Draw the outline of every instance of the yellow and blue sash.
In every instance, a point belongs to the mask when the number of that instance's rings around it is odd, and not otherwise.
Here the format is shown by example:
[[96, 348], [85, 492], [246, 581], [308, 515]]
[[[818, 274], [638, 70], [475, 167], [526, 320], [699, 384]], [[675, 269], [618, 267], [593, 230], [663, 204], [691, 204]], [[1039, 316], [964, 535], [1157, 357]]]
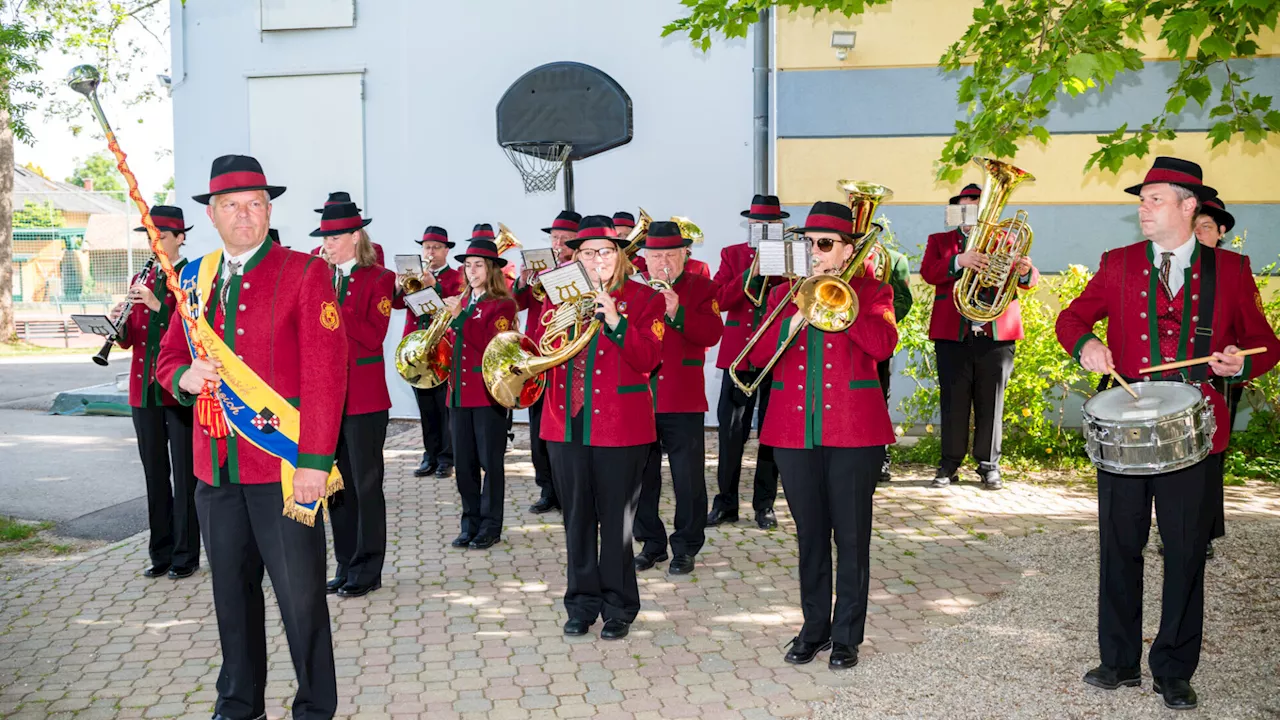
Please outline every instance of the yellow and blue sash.
[[[330, 468], [324, 497], [314, 503], [302, 504], [293, 499], [293, 479], [299, 452], [300, 412], [254, 372], [213, 330], [205, 315], [214, 280], [221, 263], [222, 250], [216, 250], [187, 264], [180, 274], [181, 286], [187, 291], [192, 317], [197, 318], [197, 330], [200, 341], [211, 359], [221, 364], [219, 375], [221, 380], [215, 395], [233, 432], [260, 450], [280, 459], [280, 478], [284, 503], [283, 514], [312, 527], [320, 507], [327, 507], [327, 498], [344, 486], [337, 468]], [[198, 357], [189, 329], [184, 322], [183, 329], [193, 358]]]

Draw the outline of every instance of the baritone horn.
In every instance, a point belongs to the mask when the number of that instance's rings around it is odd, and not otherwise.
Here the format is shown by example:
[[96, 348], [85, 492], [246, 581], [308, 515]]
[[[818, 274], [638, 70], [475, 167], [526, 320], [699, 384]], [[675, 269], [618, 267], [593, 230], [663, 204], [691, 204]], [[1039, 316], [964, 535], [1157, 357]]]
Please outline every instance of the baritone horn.
[[1028, 255], [1033, 242], [1033, 232], [1027, 221], [1028, 213], [1020, 209], [1013, 218], [999, 221], [1011, 192], [1024, 182], [1035, 178], [1031, 174], [1008, 163], [990, 158], [976, 157], [973, 162], [982, 167], [986, 178], [979, 201], [978, 218], [965, 246], [965, 251], [975, 251], [987, 256], [988, 265], [978, 272], [966, 267], [954, 286], [953, 299], [958, 311], [969, 320], [980, 323], [993, 321], [1002, 316], [1016, 295], [1019, 276], [1016, 269], [1020, 259]]
[[[853, 324], [859, 313], [858, 296], [850, 284], [851, 279], [864, 275], [866, 258], [878, 244], [878, 237], [883, 228], [871, 221], [879, 204], [892, 197], [892, 191], [887, 187], [873, 183], [841, 180], [841, 188], [855, 188], [857, 192], [849, 192], [855, 235], [862, 233], [861, 244], [837, 274], [814, 275], [791, 287], [785, 297], [762, 323], [730, 366], [730, 379], [748, 397], [754, 394], [762, 381], [801, 332], [811, 325], [824, 332], [843, 332]], [[743, 383], [735, 371], [746, 359], [787, 305], [793, 302], [797, 307], [800, 321], [791, 323], [787, 336], [777, 345], [777, 349], [752, 383]]]

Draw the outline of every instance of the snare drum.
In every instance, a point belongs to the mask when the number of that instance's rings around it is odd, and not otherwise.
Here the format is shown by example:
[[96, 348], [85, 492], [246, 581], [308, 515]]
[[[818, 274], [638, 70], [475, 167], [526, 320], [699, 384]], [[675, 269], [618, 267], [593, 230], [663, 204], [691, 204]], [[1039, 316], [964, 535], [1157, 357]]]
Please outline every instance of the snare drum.
[[1178, 471], [1198, 463], [1209, 455], [1216, 426], [1213, 409], [1197, 387], [1179, 382], [1153, 381], [1136, 383], [1130, 385], [1139, 397], [1135, 400], [1123, 387], [1114, 387], [1099, 393], [1085, 402], [1083, 412], [1083, 430], [1088, 456], [1098, 468], [1114, 474], [1143, 476]]

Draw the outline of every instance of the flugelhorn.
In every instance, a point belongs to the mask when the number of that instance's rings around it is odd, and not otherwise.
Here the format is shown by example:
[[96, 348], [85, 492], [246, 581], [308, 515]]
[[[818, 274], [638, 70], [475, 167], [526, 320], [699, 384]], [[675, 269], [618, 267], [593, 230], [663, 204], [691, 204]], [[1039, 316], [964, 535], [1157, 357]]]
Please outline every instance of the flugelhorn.
[[660, 292], [664, 292], [672, 289], [672, 285], [669, 279], [670, 272], [665, 266], [663, 269], [666, 279], [661, 279], [654, 277], [652, 271], [650, 274], [651, 276], [648, 281], [648, 285], [652, 288]]
[[989, 263], [980, 272], [965, 267], [956, 283], [953, 292], [953, 300], [959, 312], [973, 322], [991, 322], [1002, 316], [1016, 295], [1019, 276], [1016, 270], [1019, 260], [1028, 255], [1033, 239], [1033, 232], [1027, 221], [1028, 213], [1020, 209], [1014, 217], [1002, 222], [1000, 218], [1010, 195], [1022, 182], [1035, 179], [1031, 174], [1008, 163], [990, 158], [978, 157], [973, 162], [983, 168], [986, 178], [979, 201], [978, 218], [964, 249], [985, 254]]

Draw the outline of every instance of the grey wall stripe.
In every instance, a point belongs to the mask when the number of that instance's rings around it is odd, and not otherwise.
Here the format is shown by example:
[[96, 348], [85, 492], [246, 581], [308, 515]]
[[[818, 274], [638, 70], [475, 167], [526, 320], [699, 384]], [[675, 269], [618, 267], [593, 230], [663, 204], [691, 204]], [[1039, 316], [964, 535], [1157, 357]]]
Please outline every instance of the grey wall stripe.
[[[1136, 205], [1034, 205], [1020, 206], [1011, 201], [1006, 217], [1021, 207], [1027, 208], [1035, 235], [1031, 254], [1038, 269], [1046, 273], [1062, 272], [1069, 264], [1080, 264], [1094, 269], [1103, 251], [1141, 240]], [[1280, 226], [1280, 205], [1273, 204], [1229, 205], [1237, 223], [1232, 235], [1249, 230], [1245, 251], [1250, 256], [1255, 272], [1276, 259], [1280, 251], [1280, 238], [1273, 229]], [[889, 219], [900, 247], [910, 254], [922, 254], [928, 235], [947, 230], [943, 223], [944, 211], [942, 206], [894, 206], [890, 203], [881, 206], [879, 213]], [[791, 223], [800, 224], [808, 212], [808, 207], [788, 206]], [[919, 263], [916, 259], [912, 264], [912, 272], [919, 272]]]
[[[963, 108], [955, 103], [956, 92], [962, 73], [945, 75], [935, 68], [879, 68], [854, 70], [812, 70], [779, 72], [777, 78], [778, 136], [784, 138], [845, 137], [886, 137], [951, 135], [956, 121], [963, 118]], [[1126, 123], [1135, 128], [1161, 112], [1166, 100], [1165, 91], [1177, 74], [1176, 62], [1149, 62], [1140, 72], [1123, 74], [1107, 91], [1073, 98], [1062, 93], [1060, 105], [1050, 115], [1045, 126], [1053, 133], [1107, 133]], [[1262, 58], [1251, 61], [1234, 61], [1231, 67], [1241, 74], [1254, 77], [1245, 87], [1258, 94], [1280, 95], [1280, 58]], [[1204, 131], [1210, 126], [1208, 111], [1191, 101], [1174, 126], [1185, 131]], [[1216, 103], [1216, 92], [1209, 106]]]

